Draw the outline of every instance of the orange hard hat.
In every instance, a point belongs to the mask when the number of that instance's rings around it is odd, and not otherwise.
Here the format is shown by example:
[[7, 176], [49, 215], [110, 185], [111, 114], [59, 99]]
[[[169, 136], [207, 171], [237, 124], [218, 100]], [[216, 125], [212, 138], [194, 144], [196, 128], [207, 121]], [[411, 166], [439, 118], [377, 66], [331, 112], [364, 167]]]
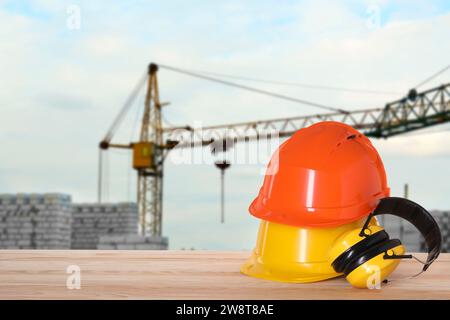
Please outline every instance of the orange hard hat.
[[326, 121], [318, 123], [298, 131], [278, 148], [269, 163], [263, 185], [257, 197], [250, 206], [249, 211], [254, 216], [267, 221], [294, 226], [307, 227], [329, 227], [342, 225], [359, 219], [370, 214], [375, 208], [381, 199], [389, 196], [390, 190], [387, 185], [385, 169], [379, 155], [368, 138], [350, 126], [337, 122]]

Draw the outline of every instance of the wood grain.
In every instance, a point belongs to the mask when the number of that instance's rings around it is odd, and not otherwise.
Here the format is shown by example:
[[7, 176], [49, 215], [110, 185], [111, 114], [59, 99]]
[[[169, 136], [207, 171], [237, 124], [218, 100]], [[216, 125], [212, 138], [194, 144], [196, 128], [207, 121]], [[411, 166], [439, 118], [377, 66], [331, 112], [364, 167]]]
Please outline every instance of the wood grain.
[[[248, 256], [249, 252], [181, 251], [76, 251], [0, 250], [0, 299], [7, 299], [450, 299], [450, 254], [442, 254], [429, 270], [416, 278], [393, 281], [379, 290], [354, 289], [342, 278], [307, 284], [295, 284], [281, 283], [257, 279], [245, 276], [239, 273], [239, 268]], [[70, 265], [78, 265], [81, 269], [81, 290], [69, 290], [66, 286], [67, 275], [66, 268]], [[420, 271], [421, 265], [413, 261], [403, 261], [392, 278], [403, 278]], [[424, 254], [417, 254], [424, 259]]]

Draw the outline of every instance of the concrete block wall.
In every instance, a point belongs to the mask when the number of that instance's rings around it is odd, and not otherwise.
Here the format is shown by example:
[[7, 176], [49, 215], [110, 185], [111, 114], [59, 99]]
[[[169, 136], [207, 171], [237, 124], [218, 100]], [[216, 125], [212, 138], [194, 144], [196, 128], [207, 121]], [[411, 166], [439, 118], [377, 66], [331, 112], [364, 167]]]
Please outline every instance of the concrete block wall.
[[[412, 224], [392, 215], [381, 216], [385, 219], [380, 221], [392, 239], [393, 238], [401, 239], [409, 252], [426, 252], [427, 250], [424, 239]], [[442, 237], [442, 252], [450, 252], [450, 211], [434, 210], [430, 212], [437, 222], [440, 228]], [[403, 237], [400, 233], [400, 226], [403, 225]]]
[[73, 204], [69, 195], [56, 193], [50, 194], [0, 194], [0, 249], [115, 249], [160, 250], [168, 248], [168, 239], [164, 237], [143, 237], [138, 235], [138, 211], [136, 203], [123, 203], [103, 204], [83, 203]]
[[103, 250], [168, 250], [168, 238], [164, 237], [132, 235], [104, 235], [106, 236], [101, 236], [99, 240], [98, 249]]
[[434, 210], [430, 212], [436, 220], [440, 228], [442, 237], [442, 252], [450, 252], [450, 211]]
[[82, 203], [72, 205], [72, 216], [73, 220], [72, 227], [72, 249], [97, 249], [100, 237], [109, 235], [114, 236], [133, 235], [137, 235], [138, 229], [138, 216], [137, 205], [133, 203], [103, 204]]
[[[400, 239], [405, 246], [408, 252], [422, 252], [426, 251], [424, 244], [424, 240], [420, 233], [415, 228], [412, 224], [398, 217], [391, 215], [382, 215], [379, 220], [382, 225], [389, 235], [391, 239]], [[403, 234], [401, 231], [401, 227], [403, 227]]]
[[69, 249], [71, 242], [71, 200], [70, 196], [65, 194], [55, 193], [51, 194], [0, 194], [0, 249]]

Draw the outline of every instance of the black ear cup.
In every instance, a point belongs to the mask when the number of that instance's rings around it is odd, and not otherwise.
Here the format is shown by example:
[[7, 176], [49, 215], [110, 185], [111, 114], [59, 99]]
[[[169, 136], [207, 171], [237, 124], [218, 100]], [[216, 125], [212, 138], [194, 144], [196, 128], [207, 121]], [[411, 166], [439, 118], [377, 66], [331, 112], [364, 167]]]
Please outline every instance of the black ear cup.
[[389, 250], [401, 245], [401, 241], [397, 239], [390, 239], [374, 245], [359, 253], [355, 255], [352, 259], [348, 260], [344, 268], [343, 272], [346, 277], [349, 274], [358, 267], [373, 258]]
[[341, 254], [333, 261], [332, 266], [337, 273], [343, 273], [345, 269], [349, 262], [356, 259], [361, 255], [371, 248], [378, 244], [385, 243], [389, 240], [389, 236], [386, 231], [380, 230], [358, 242], [349, 248]]

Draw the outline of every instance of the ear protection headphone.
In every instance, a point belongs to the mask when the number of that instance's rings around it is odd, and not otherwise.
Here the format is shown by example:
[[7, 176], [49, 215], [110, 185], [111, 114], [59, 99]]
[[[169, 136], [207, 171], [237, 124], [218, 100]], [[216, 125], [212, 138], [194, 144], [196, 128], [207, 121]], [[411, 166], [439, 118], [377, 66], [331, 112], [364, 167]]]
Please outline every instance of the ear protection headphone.
[[441, 233], [438, 225], [429, 212], [419, 205], [407, 199], [395, 197], [389, 197], [381, 200], [376, 208], [368, 217], [362, 228], [349, 231], [341, 236], [331, 251], [333, 269], [338, 273], [342, 273], [354, 287], [365, 288], [380, 284], [394, 271], [400, 262], [400, 259], [413, 258], [413, 255], [405, 255], [405, 248], [399, 239], [391, 239], [386, 231], [380, 226], [374, 223], [372, 217], [384, 214], [394, 215], [406, 220], [415, 226], [424, 238], [427, 246], [428, 256], [421, 272], [426, 271], [433, 261], [439, 256], [441, 249]]

